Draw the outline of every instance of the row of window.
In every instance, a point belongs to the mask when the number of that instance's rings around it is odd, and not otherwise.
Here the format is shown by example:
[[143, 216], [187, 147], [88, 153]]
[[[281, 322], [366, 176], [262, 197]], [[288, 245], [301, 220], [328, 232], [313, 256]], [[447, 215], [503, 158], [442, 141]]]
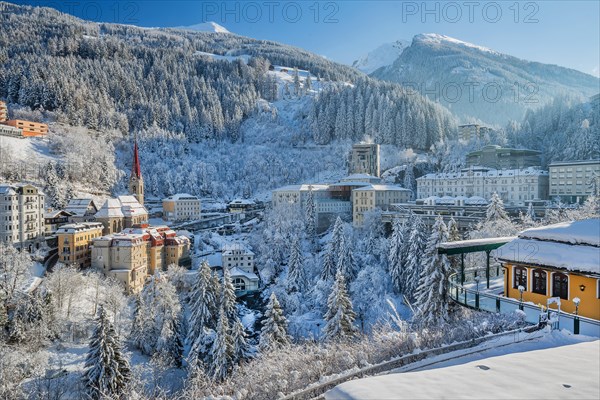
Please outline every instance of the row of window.
[[[556, 272], [551, 273], [551, 280], [550, 293], [547, 293], [548, 287], [548, 273], [542, 269], [533, 269], [531, 272], [531, 285], [528, 287], [528, 281], [529, 277], [527, 268], [517, 266], [513, 268], [513, 288], [517, 289], [521, 286], [527, 291], [545, 296], [558, 297], [565, 300], [569, 300], [569, 277], [567, 274]], [[596, 293], [598, 297], [600, 297], [600, 293]], [[600, 288], [600, 283], [596, 285]]]

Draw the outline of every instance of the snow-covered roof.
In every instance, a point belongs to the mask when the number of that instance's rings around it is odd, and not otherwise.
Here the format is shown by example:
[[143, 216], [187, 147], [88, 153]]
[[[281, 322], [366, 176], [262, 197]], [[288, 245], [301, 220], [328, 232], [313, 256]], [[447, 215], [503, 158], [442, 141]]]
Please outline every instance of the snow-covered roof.
[[534, 228], [523, 231], [518, 238], [497, 249], [496, 258], [503, 261], [575, 271], [586, 273], [600, 274], [600, 219], [590, 219], [588, 220], [562, 223], [539, 228]]
[[313, 191], [326, 190], [329, 188], [329, 185], [323, 184], [300, 184], [296, 185], [289, 185], [279, 188], [273, 190], [273, 192], [277, 192], [300, 191], [308, 191], [312, 189]]
[[253, 205], [256, 203], [252, 200], [248, 199], [234, 199], [228, 204], [231, 205]]
[[140, 204], [136, 197], [129, 195], [125, 195], [123, 196], [118, 196], [118, 199], [121, 204], [121, 210], [125, 216], [132, 216], [147, 215], [147, 212], [143, 205]]
[[255, 254], [244, 245], [240, 243], [228, 243], [222, 246], [222, 255], [231, 255], [235, 253], [233, 252], [241, 252], [245, 255], [253, 255]]
[[75, 215], [80, 216], [85, 215], [91, 205], [94, 209], [96, 206], [94, 200], [90, 198], [78, 198], [76, 199], [71, 199], [68, 204], [65, 208], [65, 210]]
[[371, 184], [366, 186], [355, 189], [353, 190], [356, 191], [373, 191], [371, 190], [380, 191], [397, 191], [410, 192], [410, 190], [397, 185], [374, 184], [373, 184]]
[[182, 200], [199, 200], [198, 197], [190, 194], [184, 193], [181, 193], [173, 195], [165, 199], [165, 201], [169, 201], [169, 200], [173, 201]]
[[549, 165], [549, 167], [559, 166], [578, 165], [591, 165], [600, 164], [600, 159], [596, 159], [594, 160], [582, 160], [568, 161], [554, 162]]
[[439, 248], [448, 250], [449, 249], [463, 248], [467, 247], [482, 246], [491, 244], [506, 243], [512, 241], [516, 239], [515, 237], [497, 237], [495, 238], [489, 238], [473, 239], [457, 241], [440, 243], [437, 248]]
[[520, 238], [543, 240], [573, 244], [585, 244], [595, 246], [600, 246], [600, 218], [594, 218], [585, 220], [565, 222], [536, 228], [531, 228], [524, 231], [519, 234]]
[[464, 169], [459, 172], [439, 173], [431, 173], [416, 179], [419, 180], [454, 179], [473, 177], [508, 177], [531, 176], [548, 176], [548, 171], [533, 167], [522, 169], [505, 169], [501, 170], [486, 168], [480, 168], [476, 167], [474, 168], [468, 168]]
[[61, 225], [57, 232], [58, 233], [74, 233], [86, 230], [95, 229], [102, 229], [103, 227], [102, 223], [98, 222], [81, 222], [83, 223]]
[[15, 195], [16, 193], [12, 187], [8, 185], [0, 185], [0, 194], [5, 195]]
[[98, 218], [113, 218], [111, 217], [123, 218], [124, 215], [121, 209], [121, 204], [118, 199], [109, 198], [105, 202], [95, 215]]
[[325, 400], [345, 400], [415, 399], [471, 399], [475, 398], [488, 399], [572, 399], [597, 398], [600, 391], [600, 381], [598, 377], [600, 354], [600, 340], [592, 341], [527, 351], [522, 350], [507, 354], [508, 350], [496, 349], [501, 355], [465, 362], [459, 358], [445, 366], [412, 372], [394, 373], [345, 382], [325, 394]]
[[355, 174], [351, 174], [341, 179], [340, 181], [344, 182], [345, 181], [354, 181], [367, 180], [375, 183], [381, 181], [381, 178], [369, 174], [363, 173], [357, 173]]
[[251, 281], [258, 281], [259, 279], [257, 275], [253, 273], [249, 272], [247, 272], [237, 267], [233, 267], [229, 269], [231, 278], [236, 278], [234, 277], [242, 276], [246, 278]]

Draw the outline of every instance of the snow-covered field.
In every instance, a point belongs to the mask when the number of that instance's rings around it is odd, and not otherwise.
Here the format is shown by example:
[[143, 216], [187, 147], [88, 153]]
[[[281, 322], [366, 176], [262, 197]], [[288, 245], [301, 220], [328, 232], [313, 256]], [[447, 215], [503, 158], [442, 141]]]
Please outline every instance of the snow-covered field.
[[539, 339], [496, 348], [445, 361], [410, 372], [391, 374], [346, 382], [329, 391], [324, 398], [328, 400], [375, 399], [380, 400], [406, 398], [411, 399], [427, 399], [440, 398], [463, 399], [481, 398], [490, 399], [510, 398], [519, 399], [553, 399], [562, 398], [567, 399], [600, 398], [600, 341], [589, 337], [571, 335], [566, 332], [553, 332]]

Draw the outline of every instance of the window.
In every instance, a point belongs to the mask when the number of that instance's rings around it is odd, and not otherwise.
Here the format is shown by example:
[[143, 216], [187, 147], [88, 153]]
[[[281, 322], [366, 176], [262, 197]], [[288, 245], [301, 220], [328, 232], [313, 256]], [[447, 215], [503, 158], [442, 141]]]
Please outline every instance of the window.
[[560, 273], [554, 273], [552, 280], [552, 293], [553, 297], [559, 297], [562, 299], [568, 300], [568, 276], [564, 274]]
[[236, 291], [241, 291], [245, 290], [245, 283], [243, 279], [240, 278], [236, 278], [233, 280], [233, 284]]
[[547, 273], [541, 269], [537, 269], [533, 271], [533, 281], [532, 292], [539, 294], [546, 295], [547, 281]]
[[522, 286], [527, 290], [527, 269], [523, 267], [514, 267], [514, 288], [519, 288], [517, 287]]

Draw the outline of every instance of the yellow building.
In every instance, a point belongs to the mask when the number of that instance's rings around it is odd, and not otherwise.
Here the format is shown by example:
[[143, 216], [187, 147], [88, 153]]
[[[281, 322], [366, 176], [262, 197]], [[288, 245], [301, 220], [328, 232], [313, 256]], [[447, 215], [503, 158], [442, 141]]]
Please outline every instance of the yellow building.
[[520, 233], [518, 238], [499, 248], [496, 257], [502, 263], [505, 270], [504, 291], [505, 296], [518, 299], [522, 298], [524, 302], [545, 305], [550, 297], [560, 298], [562, 312], [574, 313], [576, 309], [580, 315], [600, 321], [600, 219], [588, 219], [529, 229]]
[[409, 201], [412, 194], [411, 190], [395, 185], [374, 184], [371, 184], [352, 190], [352, 207], [353, 221], [355, 226], [361, 226], [364, 219], [364, 213], [376, 209], [387, 210], [392, 204], [405, 203]]
[[86, 222], [78, 224], [69, 224], [61, 226], [57, 231], [58, 243], [58, 249], [59, 261], [65, 264], [76, 265], [81, 268], [88, 267], [91, 265], [91, 254], [90, 247], [92, 240], [101, 236], [103, 229], [103, 225], [98, 222]]
[[94, 240], [92, 248], [92, 266], [103, 272], [106, 276], [113, 277], [122, 282], [128, 293], [138, 293], [143, 287], [148, 273], [147, 252], [147, 244], [141, 234], [120, 233], [108, 236], [103, 236]]

